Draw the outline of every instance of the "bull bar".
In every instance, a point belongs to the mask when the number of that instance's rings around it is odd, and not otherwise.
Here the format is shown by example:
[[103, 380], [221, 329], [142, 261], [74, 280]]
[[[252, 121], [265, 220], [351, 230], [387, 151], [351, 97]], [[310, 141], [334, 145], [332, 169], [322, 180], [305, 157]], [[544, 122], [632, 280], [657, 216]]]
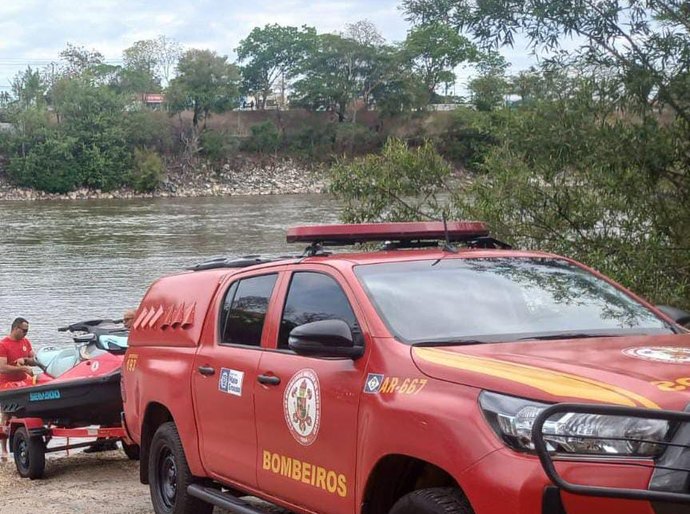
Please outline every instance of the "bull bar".
[[[579, 495], [683, 504], [690, 504], [690, 412], [686, 412], [603, 405], [562, 403], [550, 406], [539, 414], [533, 425], [532, 438], [537, 455], [548, 478], [561, 489], [567, 492]], [[638, 418], [676, 422], [678, 426], [671, 440], [652, 443], [666, 448], [663, 454], [656, 458], [634, 458], [632, 463], [631, 458], [612, 456], [594, 456], [590, 454], [568, 454], [549, 451], [543, 430], [545, 424], [552, 416], [563, 413], [592, 414]], [[593, 486], [571, 483], [562, 478], [556, 469], [554, 461], [584, 462], [608, 464], [612, 463], [650, 468], [654, 470], [648, 490], [639, 489]], [[590, 437], [573, 433], [572, 437], [585, 439]], [[603, 440], [615, 439], [597, 436], [592, 438]]]

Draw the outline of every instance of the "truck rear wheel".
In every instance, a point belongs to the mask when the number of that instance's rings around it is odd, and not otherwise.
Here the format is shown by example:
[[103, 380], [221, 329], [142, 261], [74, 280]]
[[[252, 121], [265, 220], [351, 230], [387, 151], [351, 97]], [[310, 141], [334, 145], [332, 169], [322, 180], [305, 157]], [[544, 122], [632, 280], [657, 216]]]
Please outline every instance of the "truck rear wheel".
[[442, 488], [432, 488], [416, 490], [404, 496], [394, 504], [389, 514], [473, 514], [473, 510], [470, 506], [468, 501], [459, 489], [451, 487], [446, 487]]
[[152, 440], [149, 453], [149, 465], [148, 474], [151, 498], [154, 509], [157, 514], [211, 514], [213, 506], [189, 495], [187, 489], [189, 485], [195, 483], [195, 479], [189, 469], [179, 435], [173, 422], [166, 422], [159, 427], [155, 433]]

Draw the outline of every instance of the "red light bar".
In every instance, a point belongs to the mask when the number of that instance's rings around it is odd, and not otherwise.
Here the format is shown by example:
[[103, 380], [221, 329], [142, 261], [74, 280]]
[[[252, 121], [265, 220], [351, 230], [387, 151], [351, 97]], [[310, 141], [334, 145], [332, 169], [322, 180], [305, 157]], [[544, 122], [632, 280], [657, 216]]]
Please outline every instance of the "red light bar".
[[[287, 243], [305, 242], [310, 243], [327, 243], [332, 245], [361, 243], [372, 241], [403, 241], [426, 240], [446, 240], [446, 233], [443, 222], [398, 222], [390, 223], [342, 224], [294, 227], [287, 230]], [[490, 235], [486, 223], [474, 221], [448, 221], [447, 226], [449, 241], [465, 241]]]

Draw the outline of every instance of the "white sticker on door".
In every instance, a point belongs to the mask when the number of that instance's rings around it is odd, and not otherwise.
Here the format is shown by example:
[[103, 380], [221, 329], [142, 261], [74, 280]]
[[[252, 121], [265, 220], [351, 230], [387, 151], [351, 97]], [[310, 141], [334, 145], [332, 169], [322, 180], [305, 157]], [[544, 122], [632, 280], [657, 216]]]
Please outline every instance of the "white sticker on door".
[[221, 368], [221, 371], [219, 379], [219, 390], [226, 393], [237, 396], [242, 396], [242, 389], [244, 374], [244, 372], [236, 370], [224, 368]]

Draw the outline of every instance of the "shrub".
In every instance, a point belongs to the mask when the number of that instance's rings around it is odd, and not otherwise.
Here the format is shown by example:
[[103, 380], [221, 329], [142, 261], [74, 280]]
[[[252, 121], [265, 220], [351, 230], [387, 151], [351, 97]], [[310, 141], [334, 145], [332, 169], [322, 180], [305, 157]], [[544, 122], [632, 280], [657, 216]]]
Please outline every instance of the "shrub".
[[12, 180], [19, 185], [53, 193], [67, 193], [79, 187], [82, 182], [82, 171], [74, 155], [75, 139], [55, 134], [30, 148], [25, 158], [18, 157], [11, 160], [9, 170], [9, 175]]
[[379, 135], [365, 126], [354, 123], [342, 123], [337, 125], [335, 132], [335, 148], [336, 152], [340, 153], [361, 154], [373, 151], [379, 148], [381, 144], [381, 139]]
[[444, 201], [443, 197], [447, 197], [445, 186], [452, 176], [452, 169], [436, 151], [432, 143], [425, 141], [419, 146], [412, 148], [401, 140], [391, 138], [385, 144], [380, 154], [371, 154], [353, 159], [341, 159], [329, 170], [332, 178], [331, 191], [343, 202], [343, 220], [349, 223], [359, 223], [370, 220], [385, 221], [405, 221], [433, 217], [440, 219]]
[[259, 153], [275, 153], [278, 149], [281, 143], [281, 136], [276, 126], [270, 121], [266, 121], [251, 127], [251, 136], [244, 144], [244, 149], [248, 151]]
[[335, 124], [329, 124], [322, 127], [306, 126], [299, 131], [289, 136], [287, 144], [290, 151], [310, 158], [321, 158], [326, 154], [330, 154], [333, 150], [335, 139]]
[[141, 193], [154, 191], [160, 185], [165, 173], [165, 167], [161, 158], [155, 151], [148, 149], [135, 149], [134, 153], [133, 166], [130, 181], [134, 190]]
[[460, 109], [454, 113], [451, 123], [445, 131], [435, 139], [439, 152], [450, 161], [457, 163], [471, 171], [477, 171], [489, 150], [499, 142], [495, 132], [488, 129], [489, 114], [468, 109]]
[[126, 141], [121, 131], [116, 128], [112, 128], [95, 134], [91, 138], [79, 139], [76, 156], [81, 168], [83, 180], [82, 185], [92, 188], [108, 191], [120, 187], [126, 182], [128, 169], [130, 168], [132, 155], [127, 146]]
[[229, 135], [225, 132], [219, 132], [211, 130], [207, 130], [202, 133], [200, 139], [201, 147], [200, 152], [212, 161], [219, 162], [228, 159], [238, 152], [239, 142], [237, 138]]
[[170, 152], [173, 146], [171, 124], [167, 114], [162, 112], [148, 111], [136, 111], [127, 113], [123, 119], [123, 123], [130, 148], [144, 147], [154, 149], [160, 154], [164, 154]]

